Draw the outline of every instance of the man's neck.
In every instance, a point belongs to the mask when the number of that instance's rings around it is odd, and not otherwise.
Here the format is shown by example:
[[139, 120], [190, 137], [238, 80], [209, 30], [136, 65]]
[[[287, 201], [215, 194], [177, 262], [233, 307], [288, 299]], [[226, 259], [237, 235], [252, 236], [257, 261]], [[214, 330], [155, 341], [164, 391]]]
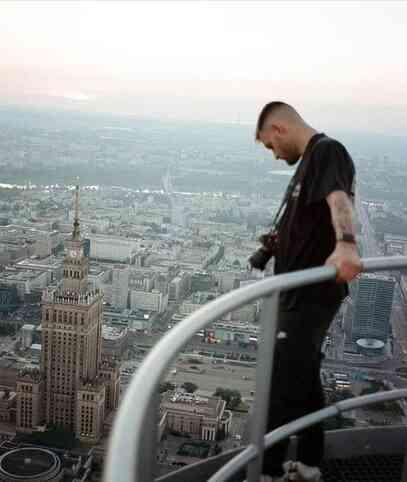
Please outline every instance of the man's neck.
[[314, 135], [318, 133], [318, 131], [317, 131], [311, 127], [307, 126], [303, 128], [298, 132], [298, 147], [300, 154], [301, 152], [301, 157], [302, 157], [304, 153], [309, 142]]

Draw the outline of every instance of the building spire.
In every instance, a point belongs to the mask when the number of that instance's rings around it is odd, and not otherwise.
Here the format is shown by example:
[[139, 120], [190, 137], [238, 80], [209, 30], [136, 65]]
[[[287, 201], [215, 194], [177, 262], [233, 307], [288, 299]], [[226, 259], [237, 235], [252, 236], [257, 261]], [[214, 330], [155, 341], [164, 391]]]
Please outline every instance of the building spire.
[[79, 178], [77, 178], [77, 183], [75, 189], [75, 212], [74, 217], [73, 230], [72, 239], [75, 240], [80, 240], [80, 235], [79, 214]]

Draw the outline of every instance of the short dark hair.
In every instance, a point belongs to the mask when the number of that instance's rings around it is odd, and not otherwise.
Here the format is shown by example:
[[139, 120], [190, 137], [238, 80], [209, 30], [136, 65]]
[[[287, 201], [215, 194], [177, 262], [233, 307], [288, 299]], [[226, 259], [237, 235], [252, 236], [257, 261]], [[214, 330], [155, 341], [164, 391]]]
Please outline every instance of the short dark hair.
[[264, 126], [265, 120], [270, 114], [275, 112], [283, 108], [295, 111], [293, 107], [286, 103], [281, 101], [273, 101], [266, 104], [261, 111], [257, 121], [257, 123], [255, 135], [255, 139], [257, 142], [260, 141], [260, 132]]

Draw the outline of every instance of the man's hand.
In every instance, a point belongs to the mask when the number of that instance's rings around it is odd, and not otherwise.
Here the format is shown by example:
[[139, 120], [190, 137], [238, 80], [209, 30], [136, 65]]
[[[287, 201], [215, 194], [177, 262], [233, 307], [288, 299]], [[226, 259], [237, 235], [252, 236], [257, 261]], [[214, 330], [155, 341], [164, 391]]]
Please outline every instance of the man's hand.
[[356, 277], [362, 270], [362, 264], [355, 244], [342, 241], [338, 241], [335, 250], [327, 260], [325, 264], [335, 266], [337, 269], [337, 282], [340, 283], [350, 281]]

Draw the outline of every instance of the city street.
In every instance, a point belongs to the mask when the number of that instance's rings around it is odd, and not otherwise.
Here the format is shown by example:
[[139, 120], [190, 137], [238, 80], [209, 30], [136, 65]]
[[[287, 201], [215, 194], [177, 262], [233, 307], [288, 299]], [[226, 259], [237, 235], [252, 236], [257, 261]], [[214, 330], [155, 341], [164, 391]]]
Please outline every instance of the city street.
[[356, 208], [360, 223], [362, 224], [363, 244], [363, 257], [375, 257], [379, 255], [379, 251], [377, 246], [374, 229], [372, 227], [368, 216], [367, 209], [362, 203], [358, 195], [356, 195]]
[[223, 363], [215, 365], [209, 362], [197, 365], [200, 369], [204, 369], [206, 373], [193, 373], [193, 369], [187, 372], [181, 371], [189, 366], [188, 365], [177, 363], [177, 373], [168, 375], [166, 380], [181, 386], [184, 382], [191, 382], [196, 384], [200, 390], [213, 394], [217, 387], [227, 388], [237, 390], [240, 392], [243, 398], [251, 398], [251, 391], [255, 390], [255, 367], [245, 367], [241, 366], [235, 367]]

